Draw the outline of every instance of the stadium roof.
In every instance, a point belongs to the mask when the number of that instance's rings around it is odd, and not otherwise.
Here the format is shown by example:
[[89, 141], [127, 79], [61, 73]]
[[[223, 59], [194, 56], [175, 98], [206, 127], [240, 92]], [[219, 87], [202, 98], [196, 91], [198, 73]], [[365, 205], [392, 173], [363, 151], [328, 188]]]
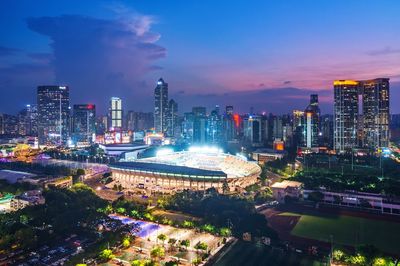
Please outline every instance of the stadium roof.
[[227, 177], [227, 174], [222, 171], [217, 171], [201, 169], [183, 166], [171, 165], [163, 164], [159, 163], [137, 162], [119, 162], [110, 165], [110, 168], [115, 168], [133, 170], [140, 171], [157, 172], [167, 174], [175, 174], [195, 176], [202, 176], [211, 177], [215, 176], [222, 177]]

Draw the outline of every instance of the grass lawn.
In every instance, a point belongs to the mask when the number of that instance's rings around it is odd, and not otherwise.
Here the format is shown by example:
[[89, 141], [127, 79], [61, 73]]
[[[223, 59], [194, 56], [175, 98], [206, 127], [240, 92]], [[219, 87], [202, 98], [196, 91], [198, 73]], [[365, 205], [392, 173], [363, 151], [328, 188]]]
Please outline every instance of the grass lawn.
[[257, 246], [256, 244], [239, 241], [233, 246], [229, 252], [222, 257], [219, 261], [214, 264], [216, 266], [244, 266], [242, 265], [251, 266], [268, 265], [273, 266], [277, 265], [281, 266], [282, 265], [289, 266], [293, 265], [316, 266], [326, 265], [303, 255], [300, 255], [295, 253], [291, 253], [285, 252], [279, 250], [264, 246]]
[[342, 215], [312, 214], [304, 214], [290, 213], [286, 212], [279, 215], [297, 216], [301, 216], [297, 224], [294, 228], [291, 233], [296, 236], [323, 241], [330, 242], [330, 235], [333, 235], [333, 243], [352, 246], [356, 246], [364, 244], [372, 244], [383, 251], [395, 254], [400, 254], [399, 236], [400, 234], [400, 223], [362, 218]]

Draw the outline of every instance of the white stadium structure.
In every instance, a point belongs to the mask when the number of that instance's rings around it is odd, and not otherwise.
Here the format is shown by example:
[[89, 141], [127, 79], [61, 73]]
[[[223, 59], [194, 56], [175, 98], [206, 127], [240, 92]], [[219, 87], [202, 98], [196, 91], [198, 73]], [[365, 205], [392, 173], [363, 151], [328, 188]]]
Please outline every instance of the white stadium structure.
[[171, 193], [185, 189], [196, 190], [205, 190], [212, 187], [216, 188], [220, 193], [224, 190], [234, 191], [256, 183], [262, 169], [254, 162], [249, 162], [240, 156], [236, 156], [224, 153], [219, 150], [211, 148], [206, 149], [202, 148], [193, 148], [188, 151], [174, 152], [167, 150], [161, 150], [156, 157], [146, 158], [128, 162], [121, 162], [110, 165], [110, 167], [115, 184], [121, 185], [125, 190], [131, 190], [144, 189], [152, 191], [157, 191], [165, 193]]

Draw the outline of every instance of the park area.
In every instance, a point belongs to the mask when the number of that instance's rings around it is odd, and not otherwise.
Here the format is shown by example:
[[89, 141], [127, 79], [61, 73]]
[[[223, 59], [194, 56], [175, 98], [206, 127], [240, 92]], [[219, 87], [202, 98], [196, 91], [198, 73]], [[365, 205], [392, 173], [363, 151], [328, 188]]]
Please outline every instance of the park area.
[[282, 265], [289, 266], [293, 265], [300, 266], [298, 265], [311, 266], [321, 266], [326, 264], [317, 260], [313, 258], [302, 254], [298, 254], [294, 252], [284, 251], [281, 249], [274, 248], [261, 244], [257, 244], [250, 242], [238, 241], [232, 246], [228, 252], [217, 261], [214, 265], [217, 266], [240, 266], [244, 265], [248, 266], [269, 265], [273, 266], [276, 265]]
[[383, 252], [396, 255], [400, 254], [400, 245], [398, 245], [398, 237], [400, 234], [400, 219], [393, 218], [389, 218], [382, 216], [368, 217], [368, 214], [352, 212], [351, 214], [321, 212], [313, 210], [299, 212], [291, 210], [286, 212], [278, 212], [269, 218], [271, 223], [281, 233], [286, 234], [281, 231], [286, 229], [292, 238], [291, 240], [295, 242], [307, 239], [328, 243], [332, 242], [336, 245], [341, 245], [353, 247], [368, 244], [373, 245]]
[[[151, 257], [151, 251], [157, 246], [162, 247], [165, 252], [160, 258], [163, 262], [168, 261], [174, 261], [179, 260], [182, 265], [190, 265], [200, 256], [205, 253], [210, 252], [211, 254], [223, 246], [222, 238], [206, 233], [197, 232], [193, 229], [184, 229], [135, 219], [125, 216], [111, 213], [110, 218], [121, 221], [122, 223], [131, 227], [131, 234], [137, 236], [128, 249], [118, 251], [114, 260], [103, 265], [117, 265], [119, 261], [127, 264], [135, 260], [145, 260]], [[197, 247], [198, 243], [202, 243], [206, 250], [202, 250]], [[187, 241], [186, 245], [182, 247], [182, 241]], [[160, 235], [166, 236], [160, 240]]]

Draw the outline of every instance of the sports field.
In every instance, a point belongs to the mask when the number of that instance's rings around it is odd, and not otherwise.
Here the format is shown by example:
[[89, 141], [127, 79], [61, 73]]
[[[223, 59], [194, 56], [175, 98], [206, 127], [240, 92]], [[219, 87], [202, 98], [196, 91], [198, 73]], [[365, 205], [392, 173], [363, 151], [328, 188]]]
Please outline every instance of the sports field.
[[291, 252], [287, 252], [262, 245], [257, 245], [253, 243], [238, 241], [223, 257], [214, 264], [216, 266], [261, 266], [259, 265], [280, 266], [284, 265], [287, 266], [297, 266], [301, 265], [308, 266], [321, 266], [326, 264], [316, 261], [309, 257], [304, 255], [298, 254]]
[[382, 220], [378, 220], [342, 215], [320, 214], [301, 214], [290, 212], [285, 212], [278, 215], [281, 216], [300, 216], [300, 218], [290, 233], [295, 236], [329, 242], [331, 241], [331, 236], [334, 243], [352, 246], [356, 246], [366, 244], [372, 244], [383, 251], [395, 254], [400, 254], [399, 236], [400, 234], [400, 223]]

